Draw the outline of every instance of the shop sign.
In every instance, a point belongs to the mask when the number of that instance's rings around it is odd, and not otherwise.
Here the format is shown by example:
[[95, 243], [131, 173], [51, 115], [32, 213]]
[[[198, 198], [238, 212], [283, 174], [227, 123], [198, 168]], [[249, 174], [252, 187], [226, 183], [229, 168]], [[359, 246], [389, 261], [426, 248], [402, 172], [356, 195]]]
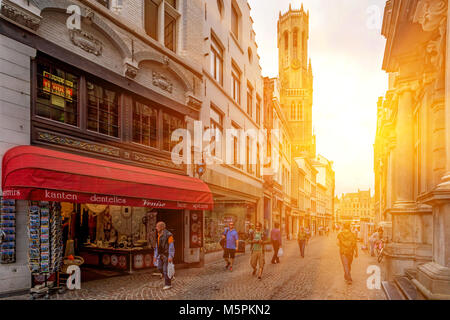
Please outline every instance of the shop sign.
[[73, 94], [73, 82], [70, 81], [44, 71], [43, 74], [43, 91], [62, 97], [72, 102]]
[[25, 188], [17, 188], [13, 189], [5, 189], [2, 194], [9, 199], [22, 200], [49, 201], [105, 205], [112, 205], [138, 207], [177, 209], [200, 210], [210, 210], [213, 205], [204, 204], [186, 203], [173, 201], [157, 200], [144, 199], [124, 197], [109, 195], [102, 195], [83, 193], [43, 189]]

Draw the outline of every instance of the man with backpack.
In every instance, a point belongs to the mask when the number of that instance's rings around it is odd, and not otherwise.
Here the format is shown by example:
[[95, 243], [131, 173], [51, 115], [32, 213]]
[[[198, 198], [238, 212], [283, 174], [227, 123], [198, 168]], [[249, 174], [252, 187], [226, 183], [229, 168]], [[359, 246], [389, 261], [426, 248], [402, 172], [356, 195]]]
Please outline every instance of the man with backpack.
[[353, 261], [353, 257], [357, 258], [358, 256], [357, 240], [355, 234], [351, 232], [349, 224], [344, 224], [343, 231], [338, 234], [337, 239], [338, 239], [337, 243], [340, 249], [340, 255], [344, 270], [344, 277], [347, 283], [348, 284], [352, 284], [351, 271], [351, 266]]
[[224, 253], [223, 257], [227, 264], [226, 263], [225, 269], [229, 269], [231, 272], [233, 269], [233, 264], [235, 257], [236, 249], [238, 248], [239, 238], [237, 231], [234, 228], [234, 222], [230, 222], [229, 225], [229, 229], [226, 229], [224, 233], [222, 235], [222, 241], [224, 249]]

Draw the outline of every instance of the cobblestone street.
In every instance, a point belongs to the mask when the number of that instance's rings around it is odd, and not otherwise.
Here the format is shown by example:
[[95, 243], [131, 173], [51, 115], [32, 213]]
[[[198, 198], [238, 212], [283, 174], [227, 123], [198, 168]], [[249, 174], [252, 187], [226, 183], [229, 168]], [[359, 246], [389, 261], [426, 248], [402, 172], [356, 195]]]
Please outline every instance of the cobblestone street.
[[[173, 289], [168, 291], [162, 291], [162, 281], [151, 273], [142, 273], [83, 283], [81, 290], [71, 292], [61, 295], [51, 297], [51, 299], [72, 300], [92, 299], [111, 300], [118, 299], [122, 300], [163, 299], [190, 300], [229, 299], [256, 300], [265, 299], [269, 300], [330, 299], [354, 299], [363, 300], [374, 299], [379, 300], [385, 298], [381, 290], [370, 290], [366, 288], [367, 268], [370, 264], [376, 264], [376, 259], [371, 257], [367, 253], [360, 250], [360, 257], [355, 259], [352, 267], [353, 285], [347, 285], [343, 278], [343, 270], [339, 258], [335, 233], [327, 237], [313, 237], [306, 249], [306, 257], [301, 259], [296, 241], [287, 241], [284, 246], [285, 254], [281, 259], [281, 264], [270, 264], [272, 253], [266, 253], [266, 267], [261, 281], [252, 276], [249, 263], [250, 253], [237, 255], [233, 272], [225, 271], [223, 259], [209, 263], [202, 269], [188, 269], [178, 270], [173, 285]], [[11, 299], [28, 299], [28, 295]]]

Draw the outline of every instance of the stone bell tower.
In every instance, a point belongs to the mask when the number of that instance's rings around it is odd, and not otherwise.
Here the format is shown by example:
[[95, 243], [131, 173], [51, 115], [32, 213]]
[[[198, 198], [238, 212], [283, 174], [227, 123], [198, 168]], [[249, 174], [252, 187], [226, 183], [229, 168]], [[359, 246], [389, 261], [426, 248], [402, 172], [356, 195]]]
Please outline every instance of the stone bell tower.
[[305, 12], [302, 4], [300, 9], [292, 9], [290, 4], [289, 11], [284, 14], [279, 13], [278, 29], [279, 69], [279, 75], [281, 86], [281, 103], [286, 116], [293, 131], [294, 135], [292, 142], [292, 154], [294, 157], [307, 156], [314, 158], [316, 153], [315, 140], [312, 129], [313, 78], [311, 62], [308, 53], [309, 25], [309, 11]]

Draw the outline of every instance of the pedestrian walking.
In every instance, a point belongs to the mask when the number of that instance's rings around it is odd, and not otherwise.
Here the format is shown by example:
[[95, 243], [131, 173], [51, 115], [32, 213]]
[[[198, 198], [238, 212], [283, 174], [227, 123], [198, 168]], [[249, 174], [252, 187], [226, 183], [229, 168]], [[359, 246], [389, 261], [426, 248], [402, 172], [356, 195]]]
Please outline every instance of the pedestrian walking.
[[264, 267], [265, 263], [265, 251], [266, 237], [262, 229], [262, 224], [257, 222], [256, 230], [251, 236], [250, 242], [252, 246], [251, 247], [251, 256], [250, 263], [253, 269], [253, 277], [257, 273], [258, 269], [257, 268], [259, 264], [259, 268], [258, 279], [261, 280]]
[[298, 242], [300, 250], [301, 257], [304, 258], [306, 242], [307, 240], [307, 235], [303, 227], [300, 227], [300, 229], [298, 235]]
[[340, 249], [340, 255], [344, 270], [344, 277], [348, 285], [352, 283], [351, 272], [351, 266], [353, 261], [353, 257], [357, 258], [358, 256], [357, 240], [355, 234], [351, 232], [349, 224], [344, 224], [343, 231], [339, 233], [337, 237], [338, 241], [337, 242]]
[[163, 290], [168, 290], [172, 288], [171, 281], [173, 280], [168, 277], [168, 264], [173, 262], [175, 252], [174, 239], [173, 234], [166, 229], [166, 224], [161, 221], [156, 224], [157, 236], [157, 240], [156, 247], [154, 253], [154, 264], [157, 265], [158, 270], [163, 274], [164, 280], [164, 284]]
[[233, 264], [235, 257], [236, 250], [238, 247], [239, 237], [237, 232], [234, 228], [234, 222], [230, 222], [229, 224], [229, 228], [222, 234], [222, 238], [224, 239], [225, 244], [223, 257], [226, 262], [226, 264], [225, 269], [228, 270], [233, 271]]
[[279, 228], [279, 223], [275, 223], [275, 228], [272, 229], [271, 234], [271, 240], [274, 252], [271, 262], [273, 264], [280, 263], [280, 260], [278, 256], [278, 252], [280, 248], [282, 245], [281, 236], [281, 232]]
[[383, 233], [383, 229], [380, 227], [377, 231], [372, 234], [369, 239], [370, 253], [371, 256], [375, 256], [375, 248], [376, 246], [382, 238]]
[[309, 228], [310, 227], [306, 228], [305, 233], [306, 231], [307, 240], [307, 242], [308, 244], [311, 237], [311, 232]]

